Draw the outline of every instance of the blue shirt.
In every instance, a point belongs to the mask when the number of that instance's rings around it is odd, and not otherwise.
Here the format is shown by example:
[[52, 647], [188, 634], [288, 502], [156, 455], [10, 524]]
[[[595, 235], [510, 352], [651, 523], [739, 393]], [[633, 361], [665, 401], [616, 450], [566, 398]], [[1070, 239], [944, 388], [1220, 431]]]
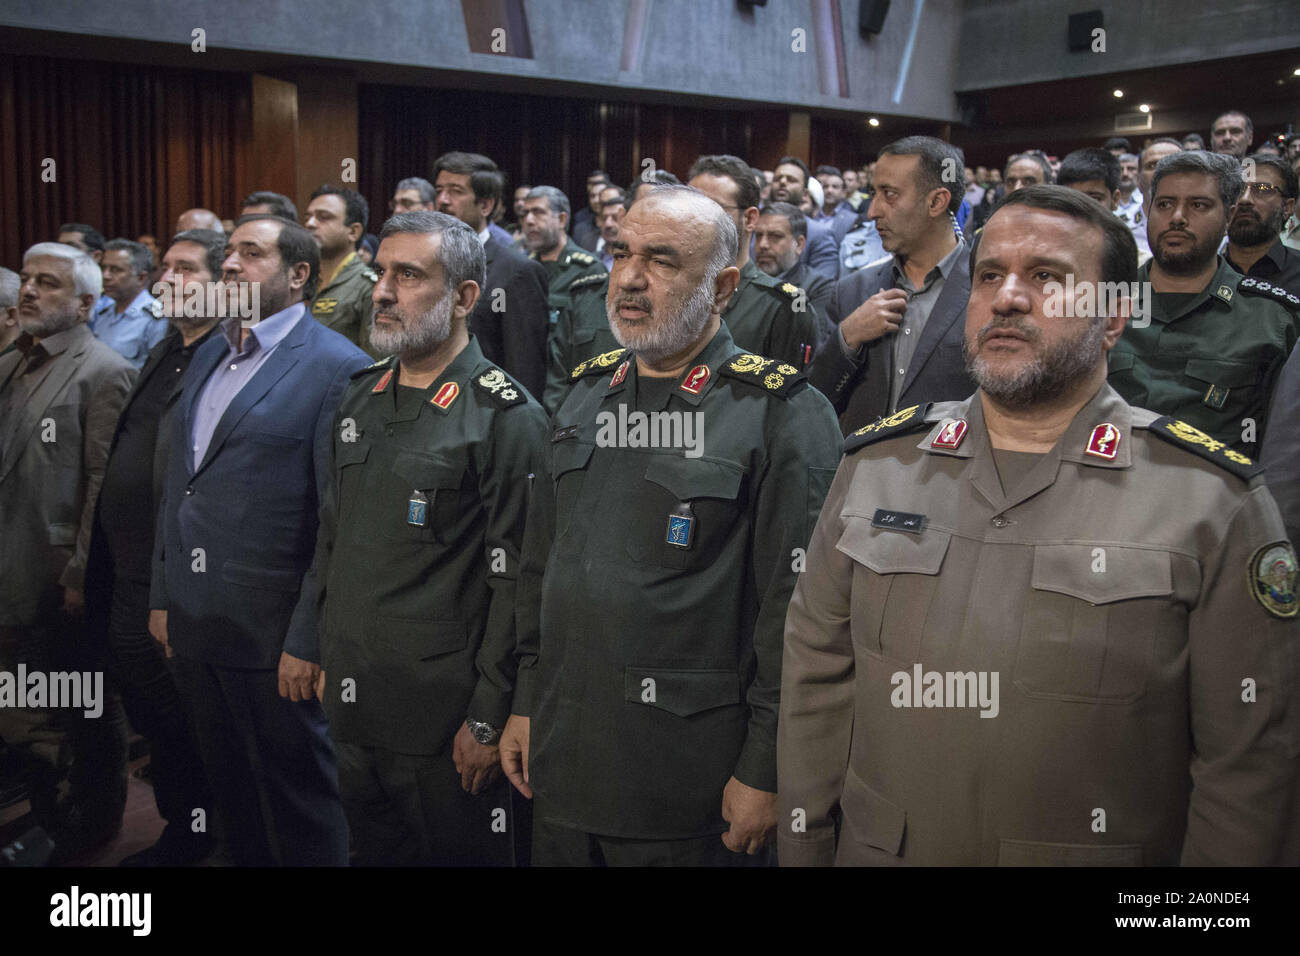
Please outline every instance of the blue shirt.
[[241, 319], [237, 314], [222, 321], [220, 328], [228, 343], [227, 351], [202, 388], [196, 402], [191, 437], [192, 466], [196, 471], [205, 456], [217, 425], [233, 400], [269, 358], [279, 344], [306, 314], [305, 304], [299, 302], [262, 320], [250, 328], [240, 347]]
[[167, 334], [168, 324], [165, 319], [157, 317], [155, 310], [161, 306], [147, 290], [142, 290], [123, 311], [118, 314], [116, 301], [106, 294], [97, 301], [91, 311], [89, 325], [94, 336], [124, 357], [138, 370], [142, 367], [150, 351]]

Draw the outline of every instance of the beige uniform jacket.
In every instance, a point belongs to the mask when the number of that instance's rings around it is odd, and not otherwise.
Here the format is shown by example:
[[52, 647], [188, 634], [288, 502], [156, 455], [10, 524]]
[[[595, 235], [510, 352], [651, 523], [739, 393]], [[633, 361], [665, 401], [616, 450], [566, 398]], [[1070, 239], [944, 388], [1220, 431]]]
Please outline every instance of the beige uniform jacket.
[[[1005, 496], [996, 471], [978, 398], [898, 414], [873, 426], [882, 439], [845, 455], [823, 510], [788, 611], [779, 725], [780, 857], [782, 864], [1295, 864], [1295, 786], [1300, 719], [1296, 682], [1300, 637], [1296, 614], [1295, 561], [1271, 496], [1239, 454], [1201, 444], [1196, 434], [1128, 404], [1104, 385], [1049, 453]], [[931, 446], [954, 418], [968, 428], [954, 449]], [[1172, 430], [1191, 439], [1176, 445], [1155, 434]]]

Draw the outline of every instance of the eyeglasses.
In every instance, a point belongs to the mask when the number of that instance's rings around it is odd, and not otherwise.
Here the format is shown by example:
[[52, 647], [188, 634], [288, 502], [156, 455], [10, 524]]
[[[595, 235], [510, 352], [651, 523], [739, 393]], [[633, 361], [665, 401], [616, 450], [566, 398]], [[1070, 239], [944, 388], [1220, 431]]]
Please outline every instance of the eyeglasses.
[[1250, 182], [1244, 184], [1244, 191], [1258, 198], [1269, 197], [1282, 192], [1280, 188], [1268, 183], [1258, 181]]

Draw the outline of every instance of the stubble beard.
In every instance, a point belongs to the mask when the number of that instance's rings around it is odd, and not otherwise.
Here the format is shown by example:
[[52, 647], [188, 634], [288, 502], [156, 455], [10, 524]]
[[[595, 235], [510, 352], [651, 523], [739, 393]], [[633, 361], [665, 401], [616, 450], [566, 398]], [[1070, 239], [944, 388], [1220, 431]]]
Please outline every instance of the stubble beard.
[[[963, 353], [967, 372], [983, 392], [1006, 408], [1020, 410], [1051, 401], [1067, 393], [1094, 372], [1103, 353], [1102, 345], [1105, 334], [1106, 317], [1087, 320], [1085, 328], [1074, 338], [1058, 342], [1044, 350], [1038, 349], [1042, 338], [1041, 333], [1015, 322], [996, 321], [982, 328], [976, 338], [976, 354], [972, 355], [967, 344], [963, 342]], [[1036, 352], [1035, 357], [1014, 373], [997, 372], [979, 352], [989, 334], [995, 329], [1012, 328], [1024, 335]]]
[[[696, 289], [675, 314], [657, 322], [649, 299], [642, 296], [621, 294], [607, 304], [607, 316], [612, 333], [619, 344], [652, 365], [681, 352], [697, 340], [709, 322], [714, 300], [713, 283], [711, 279]], [[618, 310], [626, 304], [646, 310], [646, 317], [635, 324], [628, 323], [619, 317]]]

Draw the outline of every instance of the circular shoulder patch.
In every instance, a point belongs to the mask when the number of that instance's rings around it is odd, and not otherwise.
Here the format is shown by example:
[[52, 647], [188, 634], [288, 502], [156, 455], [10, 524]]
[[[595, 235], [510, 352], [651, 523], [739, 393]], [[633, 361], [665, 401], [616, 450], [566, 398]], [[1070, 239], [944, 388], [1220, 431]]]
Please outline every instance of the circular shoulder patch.
[[1253, 596], [1271, 615], [1284, 619], [1296, 618], [1300, 603], [1297, 599], [1297, 581], [1300, 576], [1295, 552], [1288, 541], [1271, 543], [1258, 549], [1250, 560], [1248, 569], [1249, 583]]

